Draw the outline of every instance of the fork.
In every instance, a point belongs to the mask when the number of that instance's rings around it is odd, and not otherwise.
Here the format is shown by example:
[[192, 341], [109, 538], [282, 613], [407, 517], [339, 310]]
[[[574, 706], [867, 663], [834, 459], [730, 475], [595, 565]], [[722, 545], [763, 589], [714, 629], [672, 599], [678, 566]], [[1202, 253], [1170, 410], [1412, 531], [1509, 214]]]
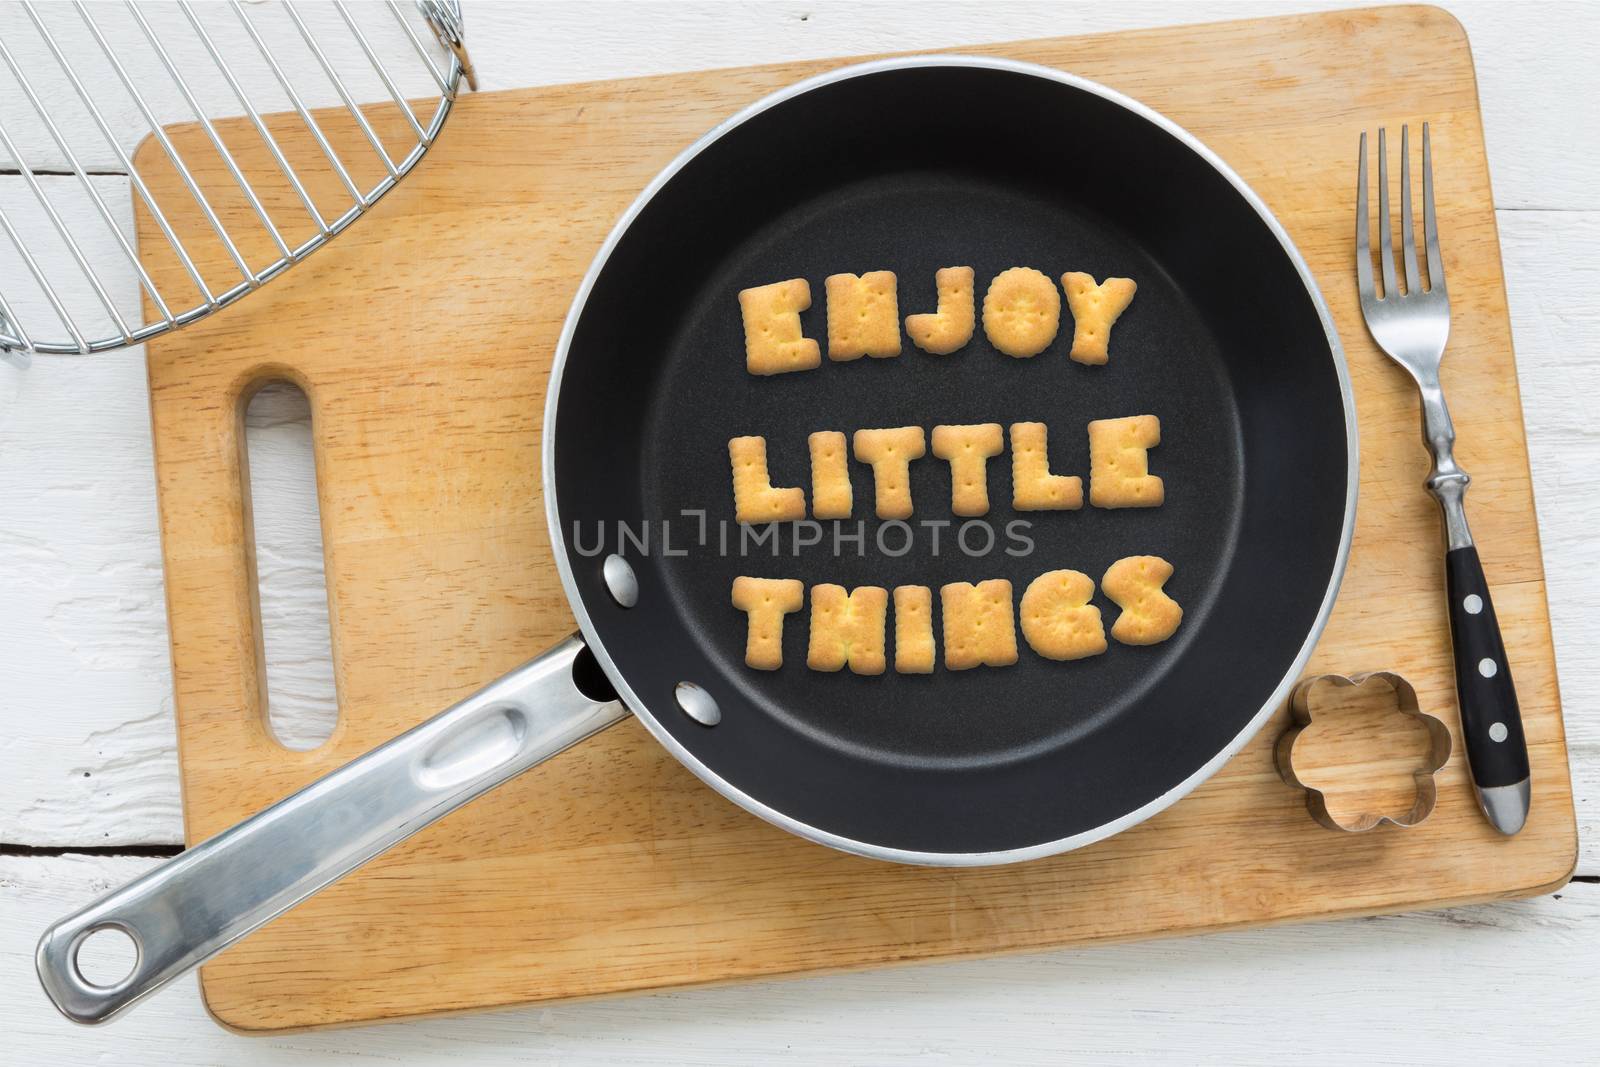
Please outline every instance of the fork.
[[1447, 545], [1445, 564], [1457, 694], [1469, 765], [1477, 798], [1489, 822], [1504, 835], [1516, 834], [1525, 824], [1530, 802], [1529, 761], [1517, 697], [1484, 572], [1464, 514], [1464, 495], [1470, 479], [1453, 458], [1455, 434], [1438, 375], [1451, 324], [1449, 302], [1436, 227], [1429, 124], [1422, 124], [1422, 186], [1428, 286], [1421, 283], [1414, 232], [1409, 157], [1409, 126], [1402, 126], [1400, 189], [1404, 290], [1398, 286], [1393, 248], [1385, 129], [1378, 133], [1379, 230], [1382, 295], [1376, 293], [1369, 239], [1367, 136], [1361, 133], [1356, 204], [1356, 264], [1361, 306], [1368, 330], [1380, 348], [1411, 375], [1420, 392], [1424, 438], [1434, 462], [1425, 485], [1442, 506]]

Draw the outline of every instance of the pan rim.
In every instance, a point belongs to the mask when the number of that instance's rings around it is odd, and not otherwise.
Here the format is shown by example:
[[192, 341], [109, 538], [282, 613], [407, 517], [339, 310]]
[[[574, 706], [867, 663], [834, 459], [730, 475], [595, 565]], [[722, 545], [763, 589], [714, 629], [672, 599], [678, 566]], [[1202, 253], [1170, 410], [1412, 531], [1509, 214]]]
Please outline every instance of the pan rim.
[[[1053, 68], [1015, 60], [959, 54], [929, 54], [848, 64], [800, 81], [757, 100], [709, 130], [664, 167], [625, 210], [603, 242], [575, 294], [558, 339], [548, 383], [541, 443], [541, 474], [551, 546], [564, 591], [585, 641], [628, 709], [677, 760], [713, 789], [749, 812], [802, 838], [859, 856], [913, 865], [956, 867], [996, 866], [1033, 860], [1081, 848], [1137, 825], [1177, 802], [1217, 772], [1254, 737], [1288, 697], [1329, 620], [1347, 565], [1353, 539], [1359, 480], [1359, 440], [1353, 386], [1332, 315], [1306, 262], [1272, 211], [1237, 173], [1193, 134], [1148, 106], [1094, 81]], [[982, 852], [934, 852], [903, 849], [850, 838], [810, 825], [770, 806], [729, 783], [676, 740], [634, 690], [599, 638], [569, 560], [555, 491], [555, 437], [560, 386], [571, 345], [594, 285], [614, 250], [652, 199], [684, 166], [728, 132], [777, 105], [825, 85], [893, 70], [932, 67], [983, 68], [1050, 80], [1097, 96], [1164, 130], [1202, 158], [1254, 210], [1293, 264], [1322, 324], [1341, 393], [1347, 444], [1347, 488], [1338, 550], [1322, 601], [1300, 648], [1268, 699], [1226, 746], [1184, 780], [1138, 808], [1102, 825], [1062, 838], [1011, 849]]]

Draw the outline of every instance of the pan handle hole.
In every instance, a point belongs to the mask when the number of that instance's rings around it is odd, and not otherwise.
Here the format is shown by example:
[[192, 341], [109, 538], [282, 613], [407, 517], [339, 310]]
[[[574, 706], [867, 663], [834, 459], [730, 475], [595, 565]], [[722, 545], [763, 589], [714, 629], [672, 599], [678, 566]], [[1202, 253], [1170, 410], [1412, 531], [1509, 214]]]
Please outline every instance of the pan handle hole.
[[255, 586], [267, 725], [278, 742], [290, 750], [318, 748], [332, 736], [338, 717], [319, 499], [313, 447], [313, 424], [310, 403], [303, 389], [288, 381], [274, 380], [261, 385], [246, 401], [241, 439], [241, 465], [251, 581]]
[[606, 703], [618, 700], [619, 696], [589, 647], [585, 645], [577, 654], [572, 665], [572, 679], [575, 686], [585, 697], [598, 703]]

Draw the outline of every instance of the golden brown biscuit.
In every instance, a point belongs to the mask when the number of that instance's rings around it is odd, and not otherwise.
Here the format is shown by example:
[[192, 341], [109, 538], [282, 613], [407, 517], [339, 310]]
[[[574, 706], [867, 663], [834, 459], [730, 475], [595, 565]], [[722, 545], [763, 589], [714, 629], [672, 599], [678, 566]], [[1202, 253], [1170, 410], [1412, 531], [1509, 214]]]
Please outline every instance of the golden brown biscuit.
[[732, 605], [748, 615], [747, 645], [745, 661], [748, 666], [762, 670], [777, 670], [782, 664], [782, 635], [784, 615], [800, 610], [804, 600], [804, 585], [796, 579], [765, 579], [742, 576], [735, 579], [732, 588]]
[[901, 353], [900, 322], [898, 312], [895, 274], [890, 271], [873, 271], [860, 276], [846, 273], [829, 276], [825, 280], [830, 361], [847, 361], [866, 356], [881, 358], [897, 356]]
[[816, 368], [821, 364], [820, 349], [816, 341], [803, 336], [799, 313], [811, 306], [810, 284], [803, 278], [785, 281], [743, 290], [739, 295], [746, 341], [747, 369], [751, 374], [764, 376]]
[[1002, 666], [1014, 664], [1018, 657], [1013, 610], [1012, 587], [1008, 580], [994, 579], [974, 584], [961, 582], [944, 585], [941, 589], [945, 667], [951, 670], [963, 670], [981, 665]]
[[888, 596], [887, 590], [881, 587], [864, 586], [848, 593], [841, 585], [819, 584], [811, 587], [810, 633], [807, 665], [813, 670], [830, 672], [841, 670], [847, 663], [853, 673], [863, 675], [880, 675], [886, 668], [885, 640]]
[[932, 674], [935, 664], [936, 650], [932, 622], [932, 591], [926, 586], [911, 586], [897, 586], [893, 591], [895, 623], [895, 670], [900, 673]]
[[1107, 596], [1122, 608], [1122, 612], [1112, 625], [1111, 634], [1121, 643], [1132, 645], [1149, 645], [1165, 641], [1176, 631], [1183, 614], [1182, 608], [1161, 588], [1174, 572], [1172, 565], [1158, 556], [1133, 556], [1117, 560], [1105, 573], [1100, 583]]
[[1012, 453], [1013, 507], [1018, 511], [1079, 509], [1083, 506], [1082, 477], [1051, 474], [1049, 467], [1046, 424], [1034, 422], [1013, 423], [1010, 428], [1010, 444]]
[[919, 426], [895, 428], [856, 430], [853, 437], [853, 450], [856, 459], [872, 465], [875, 485], [875, 506], [877, 517], [884, 519], [906, 519], [912, 514], [912, 497], [909, 476], [909, 462], [926, 455], [924, 430]]
[[905, 319], [905, 330], [917, 347], [930, 354], [946, 355], [957, 351], [969, 342], [975, 330], [974, 270], [970, 267], [948, 267], [936, 271], [936, 284], [938, 296], [937, 314], [912, 314]]
[[983, 305], [983, 323], [988, 340], [1001, 352], [1017, 358], [1031, 357], [1043, 351], [1058, 333], [1060, 313], [1060, 293], [1046, 275], [1032, 268], [1016, 267], [1002, 272], [991, 281]]
[[812, 517], [819, 519], [834, 519], [849, 518], [853, 508], [853, 496], [847, 461], [846, 437], [843, 433], [835, 431], [821, 431], [810, 434], [808, 440], [810, 451], [812, 478]]
[[1107, 362], [1109, 338], [1112, 326], [1131, 302], [1137, 289], [1136, 282], [1126, 278], [1109, 278], [1097, 285], [1090, 274], [1078, 272], [1067, 272], [1061, 280], [1075, 324], [1073, 345], [1069, 354], [1072, 359], [1085, 364], [1103, 364]]
[[781, 521], [796, 521], [805, 518], [805, 492], [799, 487], [775, 488], [770, 485], [765, 438], [758, 436], [744, 436], [731, 439], [729, 444], [737, 522], [746, 523], [763, 523]]
[[1075, 660], [1104, 653], [1108, 647], [1100, 610], [1088, 602], [1094, 591], [1094, 581], [1079, 571], [1063, 569], [1041, 574], [1030, 583], [1022, 598], [1020, 608], [1022, 632], [1029, 646], [1038, 654], [1052, 660]]
[[1152, 507], [1162, 505], [1164, 498], [1164, 486], [1161, 478], [1148, 473], [1148, 449], [1160, 443], [1160, 422], [1155, 415], [1143, 415], [1124, 418], [1091, 421], [1088, 425], [1090, 448], [1090, 504], [1103, 508]]
[[934, 428], [932, 435], [932, 448], [934, 456], [949, 461], [952, 478], [952, 511], [958, 516], [976, 516], [985, 514], [989, 509], [986, 466], [988, 458], [998, 455], [1003, 449], [1003, 431], [1001, 425], [992, 423], [975, 425], [941, 425]]

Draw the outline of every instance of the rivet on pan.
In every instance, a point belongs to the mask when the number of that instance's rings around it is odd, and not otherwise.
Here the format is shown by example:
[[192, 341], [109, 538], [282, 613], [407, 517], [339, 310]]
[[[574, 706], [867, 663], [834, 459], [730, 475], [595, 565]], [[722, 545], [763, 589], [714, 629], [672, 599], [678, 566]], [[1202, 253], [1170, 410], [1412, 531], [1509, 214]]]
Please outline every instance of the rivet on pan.
[[638, 583], [636, 575], [630, 564], [618, 554], [609, 554], [603, 564], [603, 577], [608, 590], [615, 601], [623, 608], [632, 608], [638, 601]]
[[675, 690], [675, 697], [681, 709], [694, 720], [705, 726], [715, 726], [720, 722], [721, 714], [718, 705], [708, 692], [696, 684], [689, 682], [679, 682]]

